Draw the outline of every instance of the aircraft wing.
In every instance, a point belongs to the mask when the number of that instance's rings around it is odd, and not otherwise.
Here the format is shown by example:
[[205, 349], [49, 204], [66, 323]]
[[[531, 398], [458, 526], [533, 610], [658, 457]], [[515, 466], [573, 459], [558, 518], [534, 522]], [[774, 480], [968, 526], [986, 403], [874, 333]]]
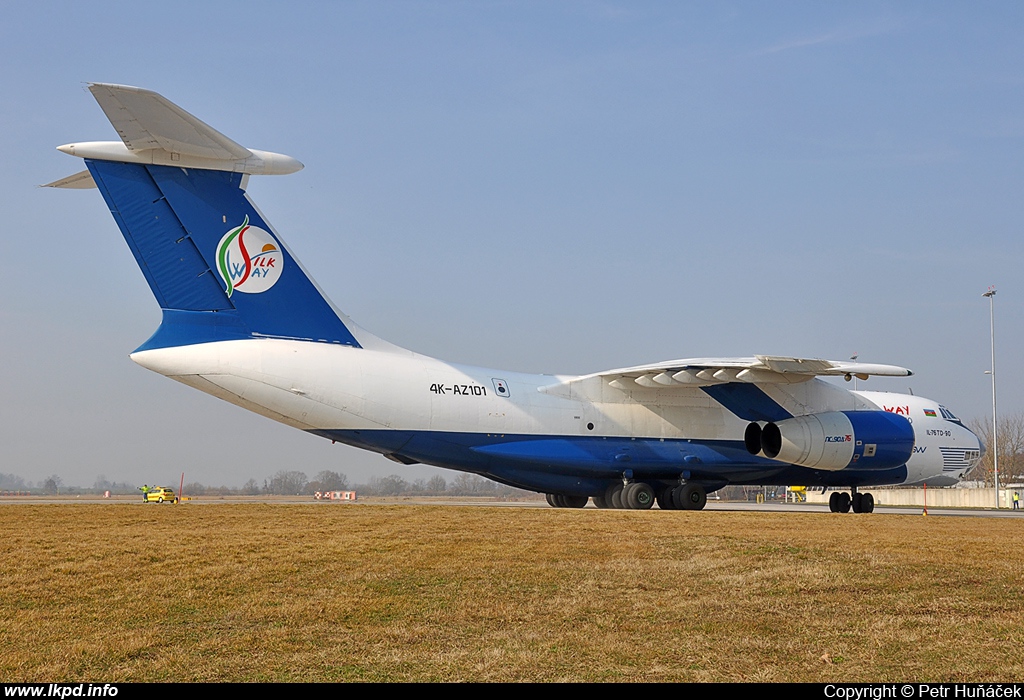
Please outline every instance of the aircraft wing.
[[564, 384], [570, 384], [600, 376], [615, 388], [626, 389], [638, 386], [650, 388], [697, 387], [736, 382], [744, 383], [783, 384], [804, 382], [819, 376], [842, 376], [848, 381], [854, 377], [866, 379], [870, 376], [911, 376], [913, 371], [899, 366], [816, 359], [760, 355], [750, 358], [706, 358], [684, 359], [606, 371], [567, 380]]
[[206, 158], [225, 160], [247, 159], [253, 153], [155, 92], [134, 87], [91, 82], [89, 89], [129, 150], [138, 151], [153, 149]]

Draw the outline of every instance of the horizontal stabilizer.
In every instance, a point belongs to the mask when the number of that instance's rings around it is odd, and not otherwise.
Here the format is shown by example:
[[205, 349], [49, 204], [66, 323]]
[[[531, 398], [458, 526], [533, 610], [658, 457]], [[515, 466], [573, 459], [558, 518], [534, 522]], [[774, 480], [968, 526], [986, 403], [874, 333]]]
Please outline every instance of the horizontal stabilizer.
[[46, 187], [70, 189], [95, 189], [97, 186], [89, 171], [86, 170], [41, 186]]
[[89, 89], [129, 150], [136, 151], [158, 148], [166, 151], [206, 158], [225, 160], [244, 159], [252, 155], [250, 151], [155, 92], [135, 87], [91, 82]]
[[99, 141], [68, 143], [57, 148], [64, 153], [86, 159], [189, 168], [259, 175], [288, 174], [303, 169], [302, 163], [290, 156], [244, 147], [155, 92], [128, 86], [98, 83], [90, 83], [89, 89], [120, 136], [121, 141]]

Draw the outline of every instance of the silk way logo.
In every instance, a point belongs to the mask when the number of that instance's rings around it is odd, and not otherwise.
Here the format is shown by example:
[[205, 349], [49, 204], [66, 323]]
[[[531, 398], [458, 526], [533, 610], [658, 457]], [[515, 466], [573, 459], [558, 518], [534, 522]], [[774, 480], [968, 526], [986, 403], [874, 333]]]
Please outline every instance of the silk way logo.
[[250, 226], [247, 215], [242, 224], [226, 233], [221, 240], [217, 249], [217, 267], [226, 285], [225, 292], [229, 298], [235, 291], [247, 293], [261, 293], [271, 288], [281, 276], [284, 262], [283, 254], [279, 245], [270, 233], [256, 226]]

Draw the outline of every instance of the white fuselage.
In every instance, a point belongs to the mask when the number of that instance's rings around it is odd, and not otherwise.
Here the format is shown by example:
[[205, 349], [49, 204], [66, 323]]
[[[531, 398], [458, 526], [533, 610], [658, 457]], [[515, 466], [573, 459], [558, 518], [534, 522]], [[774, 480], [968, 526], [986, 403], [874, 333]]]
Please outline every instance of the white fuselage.
[[[290, 426], [310, 431], [399, 431], [531, 436], [578, 436], [703, 441], [742, 441], [747, 421], [743, 421], [698, 388], [615, 388], [598, 376], [576, 383], [568, 377], [516, 373], [448, 363], [382, 343], [379, 348], [357, 348], [321, 343], [267, 338], [206, 343], [134, 352], [131, 358], [142, 366]], [[883, 410], [907, 416], [914, 426], [915, 450], [907, 465], [906, 483], [960, 477], [980, 456], [977, 438], [959, 423], [944, 419], [941, 406], [922, 397], [874, 392], [853, 392], [819, 379], [804, 382], [761, 386], [764, 392], [795, 415], [833, 411]], [[441, 458], [432, 463], [448, 467]]]

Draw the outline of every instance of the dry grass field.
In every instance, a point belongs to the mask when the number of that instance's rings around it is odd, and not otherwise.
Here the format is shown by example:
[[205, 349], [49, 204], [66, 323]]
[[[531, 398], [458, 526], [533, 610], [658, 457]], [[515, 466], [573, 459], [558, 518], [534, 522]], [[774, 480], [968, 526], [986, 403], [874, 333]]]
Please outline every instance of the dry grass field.
[[1024, 676], [1024, 578], [1019, 557], [1023, 523], [1014, 520], [808, 513], [680, 512], [367, 505], [121, 505], [19, 505], [0, 508], [0, 677], [8, 681], [871, 681], [894, 680], [1020, 681]]

